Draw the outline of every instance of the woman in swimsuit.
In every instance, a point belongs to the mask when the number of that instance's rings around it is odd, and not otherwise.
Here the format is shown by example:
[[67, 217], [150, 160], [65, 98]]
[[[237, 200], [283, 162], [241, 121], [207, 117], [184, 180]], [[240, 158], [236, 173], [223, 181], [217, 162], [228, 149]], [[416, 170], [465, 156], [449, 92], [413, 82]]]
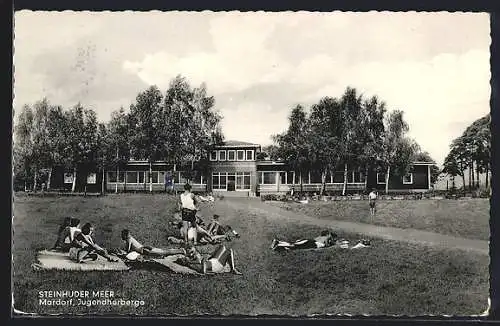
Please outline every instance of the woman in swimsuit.
[[96, 244], [92, 236], [94, 229], [91, 223], [86, 223], [81, 229], [75, 232], [74, 240], [70, 249], [70, 258], [75, 261], [81, 263], [87, 260], [96, 260], [99, 255], [105, 258], [110, 262], [116, 262], [117, 260], [108, 254], [107, 250], [103, 248]]
[[142, 255], [162, 257], [169, 255], [182, 254], [186, 254], [186, 250], [184, 248], [174, 249], [176, 248], [168, 249], [162, 249], [143, 245], [134, 238], [130, 233], [129, 229], [124, 229], [121, 233], [121, 239], [125, 242], [124, 247], [126, 254], [134, 251]]

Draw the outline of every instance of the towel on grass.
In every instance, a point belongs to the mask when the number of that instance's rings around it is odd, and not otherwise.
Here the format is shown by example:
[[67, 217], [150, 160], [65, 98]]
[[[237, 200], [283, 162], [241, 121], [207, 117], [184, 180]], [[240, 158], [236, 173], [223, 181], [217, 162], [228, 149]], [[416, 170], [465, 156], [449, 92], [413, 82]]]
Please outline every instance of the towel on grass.
[[175, 262], [180, 258], [185, 257], [184, 255], [180, 254], [177, 255], [173, 255], [167, 256], [163, 258], [159, 258], [149, 259], [152, 261], [165, 267], [169, 269], [175, 273], [183, 274], [198, 275], [203, 275], [188, 267], [181, 265]]
[[118, 271], [127, 270], [131, 269], [121, 259], [117, 262], [110, 262], [98, 255], [98, 259], [94, 261], [86, 261], [83, 263], [78, 263], [71, 260], [69, 256], [69, 253], [45, 250], [37, 252], [37, 262], [31, 265], [36, 270], [56, 270], [79, 271]]
[[129, 254], [124, 259], [125, 263], [130, 266], [134, 269], [160, 269], [164, 270], [166, 269], [174, 273], [181, 274], [198, 275], [202, 275], [193, 269], [183, 265], [179, 264], [177, 261], [186, 257], [182, 254], [171, 255], [161, 258], [153, 258], [138, 254], [133, 256]]

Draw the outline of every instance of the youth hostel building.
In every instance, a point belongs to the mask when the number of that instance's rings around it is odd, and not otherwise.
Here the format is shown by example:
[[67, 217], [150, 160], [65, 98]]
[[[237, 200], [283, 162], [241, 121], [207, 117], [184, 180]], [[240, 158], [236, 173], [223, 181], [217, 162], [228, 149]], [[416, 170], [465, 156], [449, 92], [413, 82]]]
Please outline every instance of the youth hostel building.
[[[300, 191], [301, 179], [303, 191], [320, 193], [321, 185], [321, 175], [313, 171], [306, 173], [300, 173], [293, 171], [283, 161], [258, 160], [257, 155], [261, 150], [262, 145], [239, 141], [226, 141], [223, 145], [216, 147], [209, 155], [209, 170], [195, 177], [190, 183], [194, 192], [209, 192], [218, 193], [224, 196], [251, 197], [265, 194], [288, 193], [293, 188], [295, 192]], [[100, 191], [102, 178], [105, 178], [105, 188], [107, 192], [145, 192], [150, 191], [149, 175], [150, 167], [148, 161], [131, 160], [116, 170], [108, 170], [104, 176], [99, 173], [91, 173], [79, 177], [77, 181], [79, 190], [86, 186], [87, 191]], [[431, 189], [430, 174], [430, 167], [434, 162], [413, 162], [409, 173], [403, 176], [391, 175], [389, 182], [389, 192], [424, 192]], [[181, 171], [175, 164], [159, 161], [151, 165], [152, 191], [157, 192], [172, 190], [181, 191], [187, 181], [183, 176]], [[385, 174], [377, 171], [369, 171], [368, 175], [359, 169], [354, 168], [347, 173], [347, 193], [363, 193], [374, 188], [385, 191]], [[327, 176], [326, 192], [342, 192], [344, 177], [344, 171], [340, 171]], [[72, 172], [65, 172], [57, 178], [57, 173], [53, 174], [52, 189], [62, 182], [62, 187], [70, 189], [72, 182]]]

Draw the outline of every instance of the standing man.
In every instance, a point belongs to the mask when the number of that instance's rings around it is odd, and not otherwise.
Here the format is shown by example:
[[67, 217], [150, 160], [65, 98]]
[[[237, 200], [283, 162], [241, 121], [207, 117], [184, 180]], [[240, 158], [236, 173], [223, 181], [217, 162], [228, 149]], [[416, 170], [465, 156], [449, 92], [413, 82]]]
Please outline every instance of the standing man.
[[184, 238], [186, 245], [188, 242], [188, 232], [190, 228], [193, 228], [194, 236], [194, 244], [197, 245], [196, 217], [197, 207], [197, 202], [196, 197], [191, 191], [191, 185], [187, 183], [184, 186], [184, 192], [180, 195], [180, 199], [178, 203], [181, 213], [182, 220], [184, 233]]
[[370, 215], [372, 219], [374, 218], [376, 210], [376, 207], [377, 193], [375, 188], [372, 188], [372, 190], [369, 194], [368, 197], [369, 199]]

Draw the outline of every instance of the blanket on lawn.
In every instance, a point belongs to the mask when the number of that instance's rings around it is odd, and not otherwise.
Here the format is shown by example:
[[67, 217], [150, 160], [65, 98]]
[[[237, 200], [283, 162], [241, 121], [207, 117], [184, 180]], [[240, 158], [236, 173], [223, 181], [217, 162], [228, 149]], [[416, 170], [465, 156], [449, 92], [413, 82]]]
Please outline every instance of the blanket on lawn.
[[137, 256], [132, 259], [123, 258], [126, 264], [130, 266], [134, 269], [156, 269], [167, 270], [174, 273], [179, 274], [198, 275], [202, 274], [193, 269], [183, 265], [179, 264], [177, 261], [186, 257], [182, 254], [171, 255], [160, 258], [153, 258], [138, 254]]
[[[172, 255], [161, 258], [152, 258], [141, 256], [134, 260], [126, 260], [127, 264], [134, 267], [135, 269], [152, 268], [159, 268], [166, 269], [172, 272], [177, 274], [194, 275], [205, 275], [187, 266], [181, 261], [187, 258], [182, 254], [175, 254], [177, 255]], [[231, 273], [231, 268], [227, 263], [224, 267], [223, 273]], [[212, 273], [206, 274], [211, 275]]]
[[86, 261], [82, 263], [78, 263], [71, 260], [68, 253], [48, 250], [42, 250], [37, 253], [37, 261], [31, 266], [36, 270], [56, 270], [79, 271], [121, 271], [131, 269], [121, 259], [116, 262], [109, 262], [104, 258], [98, 255], [98, 259], [94, 261]]

